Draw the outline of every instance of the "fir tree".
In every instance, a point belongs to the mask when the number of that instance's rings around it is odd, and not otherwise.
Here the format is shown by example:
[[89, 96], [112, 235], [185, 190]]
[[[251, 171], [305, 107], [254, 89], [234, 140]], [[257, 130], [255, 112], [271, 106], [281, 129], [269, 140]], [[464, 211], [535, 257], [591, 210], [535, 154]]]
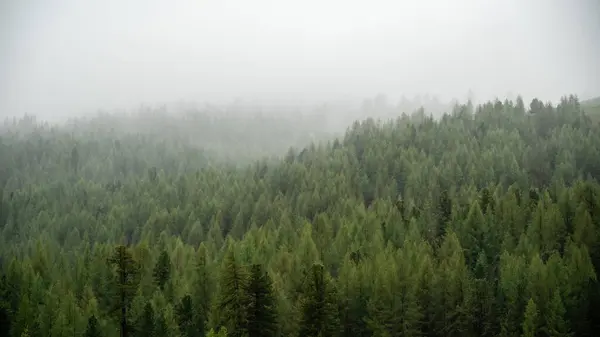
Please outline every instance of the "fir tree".
[[526, 307], [523, 321], [522, 326], [522, 337], [536, 337], [538, 333], [539, 325], [539, 313], [536, 305], [532, 298], [530, 299]]
[[333, 337], [339, 335], [339, 322], [335, 290], [331, 280], [326, 273], [322, 264], [313, 264], [312, 268], [307, 276], [305, 285], [300, 304], [300, 312], [301, 316], [300, 329], [300, 336], [313, 337]]
[[185, 337], [193, 337], [197, 335], [196, 327], [194, 324], [194, 316], [192, 304], [192, 299], [190, 295], [185, 295], [178, 304], [175, 308], [177, 317], [178, 324], [181, 335]]
[[211, 303], [214, 296], [213, 292], [214, 288], [214, 284], [213, 277], [208, 268], [208, 263], [207, 250], [205, 244], [201, 242], [196, 255], [196, 272], [192, 288], [193, 302], [192, 300], [194, 315], [194, 329], [198, 332], [197, 336], [204, 336], [207, 330], [207, 323], [210, 312]]
[[274, 293], [273, 293], [272, 282], [268, 274], [262, 270], [262, 265], [256, 264], [251, 266], [250, 277], [247, 292], [249, 298], [248, 311], [248, 337], [271, 337], [276, 335], [277, 329], [277, 322]]
[[248, 300], [248, 296], [246, 292], [248, 281], [248, 276], [244, 267], [240, 265], [236, 258], [233, 246], [230, 242], [229, 248], [224, 259], [221, 273], [220, 288], [220, 295], [218, 303], [222, 325], [226, 327], [229, 335], [233, 337], [242, 337], [247, 335], [248, 331], [248, 320], [247, 316]]
[[129, 334], [128, 311], [131, 305], [132, 301], [136, 294], [139, 283], [139, 267], [137, 263], [133, 258], [129, 250], [126, 246], [121, 245], [116, 247], [114, 253], [108, 261], [115, 266], [114, 273], [115, 281], [115, 285], [113, 303], [113, 310], [119, 313], [121, 337], [127, 337]]
[[164, 291], [165, 284], [167, 283], [171, 275], [171, 261], [169, 256], [167, 252], [163, 250], [161, 253], [153, 271], [153, 275], [155, 282], [161, 291]]
[[546, 324], [543, 330], [550, 336], [555, 337], [570, 337], [573, 335], [570, 331], [567, 321], [565, 319], [566, 311], [561, 298], [559, 291], [555, 290], [552, 298], [549, 304], [548, 311], [545, 316], [545, 320]]
[[98, 325], [98, 321], [94, 315], [93, 315], [89, 317], [88, 322], [85, 333], [85, 337], [100, 337], [101, 335], [100, 329]]
[[156, 337], [155, 330], [155, 323], [156, 325], [155, 319], [154, 310], [150, 302], [147, 302], [144, 307], [141, 317], [138, 318], [137, 323], [137, 327], [136, 336], [141, 337]]

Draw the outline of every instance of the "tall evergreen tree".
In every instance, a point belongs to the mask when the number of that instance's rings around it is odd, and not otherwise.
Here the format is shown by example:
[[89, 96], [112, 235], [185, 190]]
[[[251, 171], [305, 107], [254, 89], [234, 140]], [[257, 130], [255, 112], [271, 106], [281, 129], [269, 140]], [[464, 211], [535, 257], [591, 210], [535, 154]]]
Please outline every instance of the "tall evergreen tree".
[[322, 264], [313, 264], [312, 268], [306, 278], [304, 289], [300, 302], [300, 311], [301, 317], [299, 336], [314, 337], [331, 337], [338, 336], [340, 331], [335, 289], [331, 279], [326, 273]]
[[262, 268], [262, 265], [256, 264], [251, 266], [250, 275], [250, 280], [248, 286], [247, 293], [249, 298], [247, 320], [248, 318], [248, 337], [271, 337], [276, 336], [277, 330], [277, 313], [271, 278]]
[[85, 333], [85, 337], [101, 337], [102, 335], [99, 328], [97, 318], [93, 315], [89, 317], [88, 322]]
[[192, 292], [193, 300], [192, 302], [194, 314], [194, 328], [197, 332], [197, 336], [204, 336], [207, 330], [207, 322], [209, 317], [212, 301], [214, 297], [213, 291], [215, 290], [213, 276], [209, 270], [208, 262], [207, 249], [204, 243], [201, 243], [196, 254], [196, 271], [192, 287]]
[[553, 294], [552, 298], [549, 304], [545, 318], [545, 326], [543, 330], [550, 336], [557, 337], [570, 337], [573, 335], [568, 326], [568, 322], [565, 320], [566, 310], [563, 304], [559, 291], [555, 290]]
[[536, 305], [531, 297], [527, 304], [522, 325], [522, 337], [535, 337], [538, 335], [539, 327], [539, 312]]
[[156, 323], [155, 319], [154, 310], [150, 302], [147, 302], [144, 307], [143, 311], [141, 315], [138, 319], [136, 323], [137, 327], [136, 334], [137, 337], [157, 337], [155, 333], [155, 327]]
[[161, 291], [163, 291], [166, 284], [170, 278], [171, 274], [171, 261], [169, 256], [167, 252], [163, 250], [161, 253], [153, 271], [153, 275], [155, 282]]
[[192, 303], [192, 299], [190, 295], [185, 295], [178, 304], [175, 309], [176, 311], [177, 319], [180, 332], [183, 337], [193, 337], [201, 335], [196, 329], [194, 318], [194, 313]]
[[125, 337], [129, 336], [130, 325], [128, 321], [128, 311], [131, 305], [132, 301], [136, 294], [139, 283], [139, 267], [137, 263], [133, 258], [130, 251], [126, 246], [120, 245], [115, 248], [113, 255], [109, 258], [109, 262], [115, 266], [114, 271], [115, 284], [113, 302], [113, 310], [119, 313], [120, 327], [121, 337]]
[[221, 272], [220, 291], [218, 303], [219, 315], [222, 325], [226, 327], [229, 335], [233, 337], [243, 337], [247, 335], [248, 331], [248, 322], [247, 311], [249, 299], [246, 291], [248, 282], [248, 274], [244, 267], [240, 265], [236, 258], [234, 248], [231, 242], [224, 258]]

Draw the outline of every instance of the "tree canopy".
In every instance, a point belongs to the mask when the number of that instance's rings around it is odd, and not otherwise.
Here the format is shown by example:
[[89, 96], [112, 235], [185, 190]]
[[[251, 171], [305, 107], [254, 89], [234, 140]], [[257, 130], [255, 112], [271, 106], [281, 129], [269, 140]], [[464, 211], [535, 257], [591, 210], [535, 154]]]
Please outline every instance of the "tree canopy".
[[[600, 329], [600, 287], [596, 272], [600, 266], [600, 126], [574, 96], [565, 96], [557, 106], [537, 100], [491, 101], [481, 105], [459, 104], [437, 119], [420, 109], [385, 120], [370, 118], [355, 121], [344, 134], [282, 151], [277, 159], [260, 159], [264, 152], [247, 153], [248, 140], [201, 117], [204, 135], [194, 142], [176, 136], [177, 132], [109, 131], [120, 124], [107, 118], [78, 121], [78, 127], [48, 125], [28, 116], [5, 125], [0, 134], [0, 334], [11, 336], [354, 336], [594, 336]], [[228, 161], [240, 152], [257, 156], [229, 165], [204, 147], [208, 141], [228, 147]], [[266, 134], [261, 143], [283, 142], [284, 134]], [[272, 124], [257, 122], [247, 127], [268, 130]]]

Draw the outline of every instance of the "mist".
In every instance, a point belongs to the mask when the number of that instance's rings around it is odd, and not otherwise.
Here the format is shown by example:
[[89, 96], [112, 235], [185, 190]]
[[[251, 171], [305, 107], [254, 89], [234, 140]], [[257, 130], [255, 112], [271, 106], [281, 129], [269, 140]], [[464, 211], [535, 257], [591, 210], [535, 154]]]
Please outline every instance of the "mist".
[[360, 99], [384, 93], [392, 101], [421, 94], [435, 95], [443, 100], [465, 99], [470, 90], [479, 100], [522, 94], [526, 100], [535, 97], [552, 101], [572, 92], [583, 98], [600, 95], [600, 5], [599, 1], [533, 0], [478, 1], [474, 0], [364, 1], [335, 0], [273, 1], [266, 0], [192, 1], [27, 1], [5, 0], [0, 5], [0, 116], [31, 114], [44, 118], [79, 115], [103, 109], [125, 109], [145, 104], [180, 101], [225, 102], [237, 99], [284, 104], [307, 104]]

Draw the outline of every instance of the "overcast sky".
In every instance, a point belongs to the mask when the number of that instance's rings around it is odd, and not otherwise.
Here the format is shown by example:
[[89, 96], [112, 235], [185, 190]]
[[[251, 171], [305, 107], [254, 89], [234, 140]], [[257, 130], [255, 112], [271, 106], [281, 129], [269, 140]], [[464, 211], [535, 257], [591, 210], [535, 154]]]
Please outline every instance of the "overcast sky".
[[337, 98], [348, 95], [363, 97], [384, 93], [393, 98], [423, 93], [462, 98], [471, 88], [478, 97], [504, 97], [509, 93], [552, 100], [568, 93], [577, 93], [583, 98], [600, 94], [600, 1], [596, 0], [388, 0], [197, 0], [193, 1], [113, 0], [91, 1], [71, 0], [38, 1], [28, 0], [1, 0], [0, 5], [0, 115], [46, 114], [73, 114], [100, 108], [110, 109], [184, 99], [200, 101], [237, 98], [299, 98], [316, 99]]

